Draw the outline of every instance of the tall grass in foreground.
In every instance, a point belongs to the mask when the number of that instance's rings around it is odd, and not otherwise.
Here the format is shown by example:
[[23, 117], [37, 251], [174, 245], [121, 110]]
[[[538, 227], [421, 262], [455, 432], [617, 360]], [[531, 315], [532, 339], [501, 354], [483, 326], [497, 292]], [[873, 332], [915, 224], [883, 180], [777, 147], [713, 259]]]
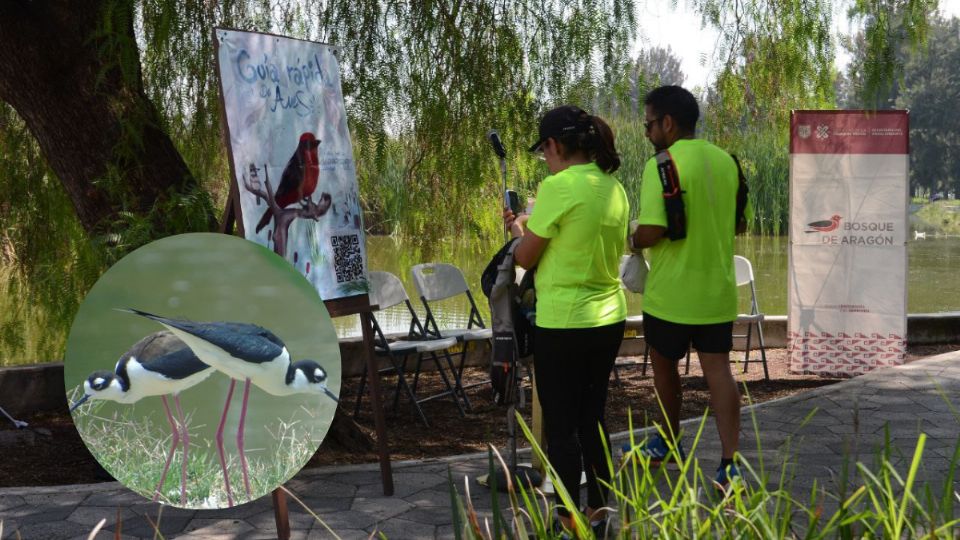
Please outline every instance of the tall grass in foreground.
[[[602, 538], [801, 538], [805, 539], [902, 538], [955, 539], [960, 522], [955, 506], [960, 500], [960, 495], [953, 488], [960, 456], [959, 436], [941, 489], [919, 483], [917, 478], [927, 439], [921, 432], [906, 470], [899, 470], [892, 462], [889, 436], [876, 457], [876, 465], [871, 468], [860, 462], [855, 463], [856, 478], [850, 476], [849, 455], [839, 477], [840, 493], [831, 493], [816, 481], [807, 495], [797, 496], [792, 488], [794, 465], [789, 450], [783, 455], [779, 475], [772, 479], [761, 458], [754, 464], [740, 456], [740, 466], [745, 482], [735, 482], [726, 493], [717, 489], [710, 473], [704, 473], [694, 455], [706, 422], [706, 414], [700, 423], [686, 461], [675, 471], [649, 467], [649, 460], [631, 451], [619, 464], [608, 458], [612, 478], [609, 497], [610, 523]], [[495, 485], [491, 485], [492, 519], [481, 519], [471, 503], [468, 482], [464, 498], [450, 482], [456, 538], [480, 539], [523, 538], [559, 538], [553, 527], [555, 509], [551, 499], [537, 489], [529, 491], [517, 484], [508, 485], [509, 515], [501, 510]], [[595, 538], [587, 520], [563, 486], [519, 413], [518, 422], [536, 454], [542, 461], [575, 525], [574, 537]], [[631, 436], [631, 447], [641, 444]], [[507, 467], [498, 454], [499, 467]], [[491, 450], [490, 471], [495, 469]], [[759, 439], [756, 448], [762, 450]]]

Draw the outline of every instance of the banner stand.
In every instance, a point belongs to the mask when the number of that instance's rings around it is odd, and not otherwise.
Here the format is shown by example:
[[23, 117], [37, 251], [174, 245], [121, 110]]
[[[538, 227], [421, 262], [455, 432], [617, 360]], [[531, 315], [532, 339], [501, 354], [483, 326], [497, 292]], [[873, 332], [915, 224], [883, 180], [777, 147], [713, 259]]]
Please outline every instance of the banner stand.
[[790, 208], [788, 260], [788, 309], [787, 348], [790, 371], [844, 377], [856, 376], [878, 368], [899, 365], [905, 362], [907, 339], [907, 247], [909, 184], [909, 112], [904, 110], [799, 110], [791, 112], [790, 137]]
[[[353, 315], [360, 315], [363, 340], [363, 347], [371, 396], [383, 490], [384, 495], [392, 496], [394, 492], [391, 465], [386, 433], [384, 412], [382, 406], [379, 373], [374, 353], [374, 337], [371, 313], [379, 307], [370, 304], [368, 294], [324, 301], [331, 318]], [[220, 232], [226, 234], [233, 234], [235, 228], [242, 235], [242, 217], [240, 205], [235, 199], [236, 184], [231, 181], [231, 192], [225, 206]], [[286, 494], [282, 489], [278, 488], [272, 492], [278, 539], [285, 540], [290, 537], [289, 521]]]

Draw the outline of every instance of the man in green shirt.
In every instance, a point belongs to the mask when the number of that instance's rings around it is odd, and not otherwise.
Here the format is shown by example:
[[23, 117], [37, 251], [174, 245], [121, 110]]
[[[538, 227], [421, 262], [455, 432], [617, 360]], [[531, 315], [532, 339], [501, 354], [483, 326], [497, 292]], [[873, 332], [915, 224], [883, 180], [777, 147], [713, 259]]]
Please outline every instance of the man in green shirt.
[[[737, 296], [733, 258], [733, 248], [736, 225], [736, 204], [739, 179], [737, 164], [729, 154], [705, 140], [694, 138], [699, 111], [694, 95], [679, 86], [663, 86], [653, 90], [645, 98], [645, 132], [659, 155], [649, 160], [643, 172], [637, 229], [631, 239], [635, 248], [648, 247], [650, 267], [644, 294], [644, 334], [651, 349], [656, 391], [665, 412], [665, 429], [671, 441], [656, 437], [640, 450], [654, 463], [685, 458], [679, 438], [679, 419], [682, 397], [678, 363], [685, 355], [691, 343], [697, 350], [703, 372], [709, 387], [722, 447], [722, 458], [716, 481], [725, 487], [731, 477], [740, 475], [732, 459], [739, 445], [740, 396], [730, 368], [729, 355], [732, 345], [732, 323], [737, 317]], [[661, 177], [678, 179], [683, 214], [670, 215], [667, 211], [670, 182], [661, 182]]]

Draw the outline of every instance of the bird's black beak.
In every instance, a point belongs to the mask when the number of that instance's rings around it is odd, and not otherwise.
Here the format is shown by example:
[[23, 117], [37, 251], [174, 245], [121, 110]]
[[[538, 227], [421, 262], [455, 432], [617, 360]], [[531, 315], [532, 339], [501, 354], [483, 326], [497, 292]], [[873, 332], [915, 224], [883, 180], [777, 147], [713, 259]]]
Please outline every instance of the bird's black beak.
[[329, 389], [325, 388], [324, 387], [324, 392], [332, 399], [337, 403], [339, 403], [339, 400], [337, 396], [332, 393]]
[[90, 398], [90, 394], [85, 394], [85, 395], [72, 405], [69, 410], [71, 413]]
[[320, 145], [321, 141], [322, 140], [317, 139], [315, 140], [310, 142], [309, 145], [312, 148], [316, 148]]

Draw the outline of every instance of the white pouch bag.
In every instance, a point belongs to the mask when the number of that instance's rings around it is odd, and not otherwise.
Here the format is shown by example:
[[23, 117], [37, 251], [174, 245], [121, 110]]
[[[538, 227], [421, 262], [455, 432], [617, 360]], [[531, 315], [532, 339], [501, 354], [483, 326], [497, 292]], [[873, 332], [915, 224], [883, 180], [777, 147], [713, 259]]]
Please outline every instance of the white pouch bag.
[[626, 288], [630, 291], [636, 293], [643, 293], [646, 278], [648, 271], [648, 267], [642, 252], [638, 250], [627, 257], [620, 269], [620, 278]]
[[627, 247], [631, 254], [623, 260], [620, 269], [620, 278], [626, 289], [635, 293], [643, 293], [645, 282], [649, 268], [642, 253], [642, 249], [634, 247], [633, 242], [633, 235], [638, 225], [636, 220], [632, 220], [628, 227]]

